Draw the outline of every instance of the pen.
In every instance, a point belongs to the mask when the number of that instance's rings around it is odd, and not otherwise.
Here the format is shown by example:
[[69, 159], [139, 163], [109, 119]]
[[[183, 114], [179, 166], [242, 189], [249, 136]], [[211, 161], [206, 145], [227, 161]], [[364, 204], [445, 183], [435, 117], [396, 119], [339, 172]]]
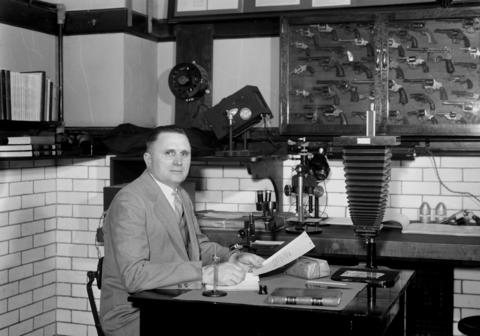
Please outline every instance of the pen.
[[346, 283], [338, 282], [323, 281], [313, 280], [307, 280], [305, 284], [307, 288], [340, 288], [347, 289], [351, 288]]

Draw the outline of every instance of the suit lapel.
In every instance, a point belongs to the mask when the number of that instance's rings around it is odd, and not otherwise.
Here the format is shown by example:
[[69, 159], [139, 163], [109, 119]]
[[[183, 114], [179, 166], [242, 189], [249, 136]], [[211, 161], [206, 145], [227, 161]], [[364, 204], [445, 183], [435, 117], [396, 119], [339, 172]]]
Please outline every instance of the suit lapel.
[[200, 261], [200, 252], [199, 245], [197, 237], [197, 234], [194, 223], [194, 211], [192, 207], [190, 202], [184, 201], [188, 195], [183, 189], [179, 189], [182, 191], [180, 193], [184, 210], [184, 215], [188, 231], [188, 239], [189, 241], [187, 245], [189, 250], [189, 254], [190, 260], [195, 261]]
[[149, 173], [145, 171], [142, 175], [142, 181], [144, 182], [145, 188], [151, 195], [150, 199], [154, 200], [152, 205], [154, 213], [156, 217], [156, 222], [160, 223], [165, 226], [166, 229], [171, 238], [171, 242], [180, 255], [182, 255], [185, 259], [189, 259], [185, 248], [178, 224], [178, 220], [176, 215], [170, 204], [158, 185], [155, 180], [151, 177]]

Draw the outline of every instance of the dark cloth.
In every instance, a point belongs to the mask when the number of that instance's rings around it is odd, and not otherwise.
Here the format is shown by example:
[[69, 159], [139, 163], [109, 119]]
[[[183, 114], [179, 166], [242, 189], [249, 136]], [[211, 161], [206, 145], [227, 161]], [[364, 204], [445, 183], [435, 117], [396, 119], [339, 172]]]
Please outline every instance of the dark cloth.
[[[129, 156], [140, 156], [145, 152], [146, 146], [146, 141], [150, 135], [157, 128], [150, 128], [137, 126], [129, 123], [117, 125], [102, 141], [110, 154]], [[212, 131], [206, 131], [196, 128], [182, 128], [185, 132], [190, 142], [192, 149], [192, 156], [200, 156], [213, 155], [218, 145], [217, 139]]]

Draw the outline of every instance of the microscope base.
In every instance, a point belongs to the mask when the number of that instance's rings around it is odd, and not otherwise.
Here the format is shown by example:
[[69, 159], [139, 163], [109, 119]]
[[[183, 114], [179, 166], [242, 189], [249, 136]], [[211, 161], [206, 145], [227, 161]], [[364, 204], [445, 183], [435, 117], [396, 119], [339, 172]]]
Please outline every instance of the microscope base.
[[222, 297], [227, 295], [228, 294], [224, 291], [218, 290], [210, 290], [202, 292], [202, 295], [208, 297]]
[[294, 233], [298, 234], [304, 232], [304, 231], [311, 234], [321, 233], [322, 229], [318, 226], [312, 226], [311, 224], [309, 225], [305, 222], [292, 221], [288, 220], [285, 230], [288, 233]]

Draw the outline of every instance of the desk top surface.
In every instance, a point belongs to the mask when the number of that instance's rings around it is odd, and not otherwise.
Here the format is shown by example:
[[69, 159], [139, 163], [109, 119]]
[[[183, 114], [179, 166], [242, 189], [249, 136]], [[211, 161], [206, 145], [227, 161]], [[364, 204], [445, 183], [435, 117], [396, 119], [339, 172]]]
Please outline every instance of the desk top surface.
[[[457, 266], [480, 266], [480, 237], [421, 234], [403, 234], [399, 229], [382, 229], [376, 239], [378, 259], [400, 259], [420, 261], [439, 261], [453, 264]], [[352, 226], [336, 225], [321, 226], [323, 232], [316, 234], [309, 234], [316, 248], [310, 252], [313, 255], [324, 258], [333, 257], [357, 257], [366, 255], [364, 240], [356, 236]], [[232, 244], [241, 242], [237, 232], [233, 230], [210, 229], [202, 228], [203, 232], [212, 240], [227, 246]], [[275, 240], [288, 242], [295, 238], [297, 234], [290, 234], [282, 230], [275, 233], [256, 231], [256, 240]]]
[[177, 300], [175, 297], [189, 291], [187, 290], [167, 290], [161, 289], [144, 291], [131, 295], [128, 300], [138, 307], [157, 307], [166, 304], [171, 308], [184, 306], [188, 303], [194, 305], [196, 310], [200, 307], [209, 308], [227, 305], [231, 308], [237, 306], [240, 308], [246, 305], [251, 309], [269, 310], [276, 309], [287, 310], [293, 312], [306, 312], [326, 314], [331, 316], [338, 315], [348, 316], [351, 318], [365, 318], [382, 320], [388, 318], [392, 310], [402, 294], [406, 291], [407, 287], [414, 276], [414, 272], [410, 270], [399, 270], [399, 277], [393, 286], [385, 288], [380, 287], [366, 286], [349, 302], [343, 310], [319, 310], [310, 306], [294, 307], [286, 305], [267, 305], [259, 306], [246, 303], [239, 303], [234, 300], [228, 302], [228, 295], [220, 299], [210, 298], [205, 298], [205, 300]]

